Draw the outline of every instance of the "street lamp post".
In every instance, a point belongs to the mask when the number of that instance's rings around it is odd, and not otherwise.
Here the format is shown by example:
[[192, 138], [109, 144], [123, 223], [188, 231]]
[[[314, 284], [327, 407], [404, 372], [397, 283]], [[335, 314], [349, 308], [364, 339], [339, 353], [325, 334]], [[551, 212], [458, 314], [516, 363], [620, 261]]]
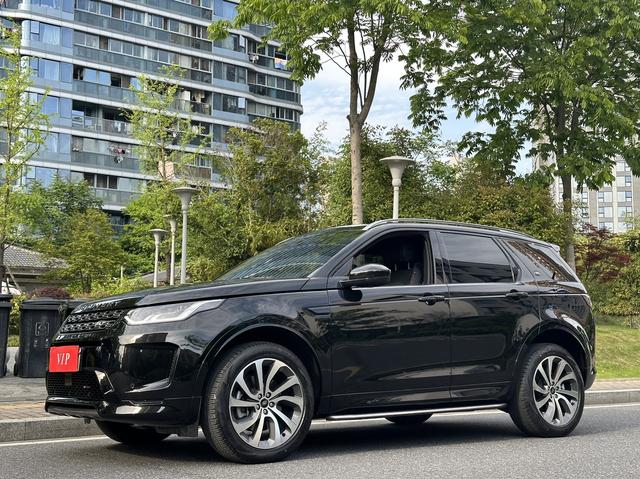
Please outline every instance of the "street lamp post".
[[392, 156], [379, 160], [388, 166], [392, 177], [393, 195], [393, 219], [399, 219], [399, 207], [400, 189], [402, 182], [402, 176], [407, 165], [415, 162], [415, 160], [409, 158], [398, 156]]
[[186, 284], [186, 272], [187, 250], [187, 234], [188, 236], [187, 221], [188, 211], [192, 197], [199, 191], [195, 188], [186, 186], [184, 187], [179, 187], [172, 190], [181, 200], [181, 205], [183, 218], [182, 227], [182, 240], [181, 263], [181, 274], [180, 278], [181, 284]]
[[158, 283], [159, 259], [159, 252], [160, 244], [167, 231], [162, 229], [152, 229], [151, 232], [154, 238], [155, 244], [154, 266], [153, 287], [157, 289]]
[[175, 243], [177, 227], [177, 220], [168, 214], [164, 216], [170, 226], [171, 240], [171, 248], [170, 256], [171, 254], [170, 263], [170, 276], [169, 283], [171, 286], [175, 285]]

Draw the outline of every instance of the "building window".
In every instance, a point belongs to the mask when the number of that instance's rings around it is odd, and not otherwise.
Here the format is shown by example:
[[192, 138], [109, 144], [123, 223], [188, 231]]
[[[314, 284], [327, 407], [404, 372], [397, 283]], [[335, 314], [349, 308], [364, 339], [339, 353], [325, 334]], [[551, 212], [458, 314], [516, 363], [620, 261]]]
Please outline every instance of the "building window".
[[618, 207], [618, 217], [621, 218], [625, 218], [632, 215], [633, 211], [632, 210], [632, 206], [620, 206], [622, 207]]
[[631, 202], [633, 196], [631, 191], [618, 191], [617, 194], [617, 199], [618, 203], [622, 203]]
[[598, 202], [612, 202], [612, 192], [610, 191], [598, 191]]
[[613, 217], [613, 207], [607, 206], [608, 207], [604, 207], [600, 206], [602, 207], [598, 207], [598, 217], [602, 218], [604, 217], [609, 218]]

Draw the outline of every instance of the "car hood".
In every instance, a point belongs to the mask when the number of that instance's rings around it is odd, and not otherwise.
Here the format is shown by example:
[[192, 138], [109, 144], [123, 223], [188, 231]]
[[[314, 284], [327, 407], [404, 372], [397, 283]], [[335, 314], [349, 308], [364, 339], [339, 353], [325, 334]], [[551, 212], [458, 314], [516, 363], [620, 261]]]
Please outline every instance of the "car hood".
[[253, 295], [280, 293], [298, 291], [308, 282], [308, 278], [301, 279], [233, 281], [216, 281], [204, 284], [174, 287], [168, 287], [145, 290], [107, 298], [82, 304], [75, 309], [74, 313], [90, 312], [103, 310], [126, 309], [137, 307], [172, 303]]

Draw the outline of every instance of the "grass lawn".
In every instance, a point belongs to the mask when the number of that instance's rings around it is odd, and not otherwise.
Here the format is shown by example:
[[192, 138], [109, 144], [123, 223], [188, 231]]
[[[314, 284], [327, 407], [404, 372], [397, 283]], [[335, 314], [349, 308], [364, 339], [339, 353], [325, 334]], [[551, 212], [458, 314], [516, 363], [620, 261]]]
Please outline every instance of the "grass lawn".
[[617, 324], [613, 321], [604, 321], [597, 324], [596, 339], [596, 356], [597, 378], [602, 379], [625, 378], [640, 378], [640, 329]]

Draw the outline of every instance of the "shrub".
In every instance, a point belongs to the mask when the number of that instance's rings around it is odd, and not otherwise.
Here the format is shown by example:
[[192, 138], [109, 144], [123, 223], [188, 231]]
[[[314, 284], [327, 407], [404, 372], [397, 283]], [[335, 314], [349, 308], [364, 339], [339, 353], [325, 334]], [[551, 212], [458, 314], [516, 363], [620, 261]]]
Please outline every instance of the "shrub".
[[36, 290], [29, 294], [29, 299], [36, 298], [48, 298], [65, 300], [68, 299], [72, 299], [71, 295], [66, 289], [58, 287], [43, 287]]

